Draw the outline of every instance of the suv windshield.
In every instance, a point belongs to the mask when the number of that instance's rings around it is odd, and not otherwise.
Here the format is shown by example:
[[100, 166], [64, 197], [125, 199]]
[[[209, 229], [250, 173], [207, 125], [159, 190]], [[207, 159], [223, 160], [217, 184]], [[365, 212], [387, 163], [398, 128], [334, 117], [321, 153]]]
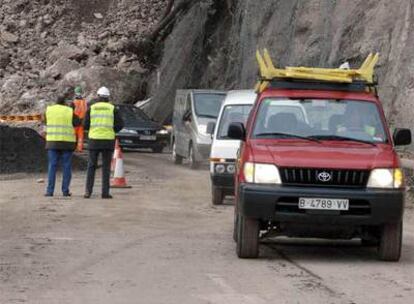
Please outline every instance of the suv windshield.
[[229, 105], [225, 107], [221, 116], [220, 123], [217, 135], [217, 139], [229, 139], [227, 134], [230, 123], [239, 122], [245, 125], [251, 109], [253, 105]]
[[202, 93], [198, 93], [194, 95], [194, 104], [195, 112], [196, 116], [201, 117], [213, 118], [217, 118], [221, 107], [222, 102], [226, 96], [223, 94], [212, 94]]
[[287, 135], [307, 137], [323, 140], [337, 140], [355, 141], [371, 143], [382, 143], [387, 142], [387, 138], [377, 106], [372, 102], [349, 100], [315, 99], [273, 99], [269, 98], [262, 101], [257, 116], [253, 134], [253, 138], [264, 138], [273, 137], [287, 138]]

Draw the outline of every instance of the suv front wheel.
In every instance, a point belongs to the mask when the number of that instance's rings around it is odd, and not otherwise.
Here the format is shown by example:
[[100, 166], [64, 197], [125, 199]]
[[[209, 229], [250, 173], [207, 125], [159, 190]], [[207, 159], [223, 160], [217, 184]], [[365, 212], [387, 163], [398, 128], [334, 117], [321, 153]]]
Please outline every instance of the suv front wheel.
[[384, 261], [399, 261], [401, 255], [402, 239], [402, 229], [403, 225], [402, 221], [397, 223], [385, 224], [382, 229], [380, 237], [379, 248], [379, 258]]
[[257, 258], [259, 253], [259, 221], [256, 219], [246, 217], [240, 214], [237, 218], [237, 254], [239, 258]]

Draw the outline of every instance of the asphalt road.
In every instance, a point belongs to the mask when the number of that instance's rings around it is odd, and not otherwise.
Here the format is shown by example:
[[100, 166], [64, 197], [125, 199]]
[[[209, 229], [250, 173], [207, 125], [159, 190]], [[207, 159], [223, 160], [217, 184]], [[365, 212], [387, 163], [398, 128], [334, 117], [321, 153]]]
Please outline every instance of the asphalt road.
[[208, 171], [204, 169], [193, 171], [184, 166], [174, 166], [166, 154], [126, 153], [127, 180], [134, 188], [114, 191], [115, 200], [102, 202], [96, 194], [90, 201], [82, 198], [85, 177], [83, 173], [75, 173], [72, 190], [74, 197], [67, 199], [61, 197], [47, 198], [42, 197], [45, 185], [36, 181], [42, 176], [0, 176], [0, 303], [65, 303], [76, 304], [97, 303], [101, 304], [136, 303], [224, 304], [285, 303], [412, 303], [414, 296], [414, 213], [409, 202], [405, 220], [403, 257], [399, 263], [377, 262], [374, 248], [360, 247], [359, 241], [340, 242], [309, 240], [273, 240], [261, 246], [261, 257], [256, 260], [241, 260], [236, 257], [234, 243], [232, 239], [233, 209], [229, 199], [224, 206], [212, 207], [210, 203], [210, 188]]

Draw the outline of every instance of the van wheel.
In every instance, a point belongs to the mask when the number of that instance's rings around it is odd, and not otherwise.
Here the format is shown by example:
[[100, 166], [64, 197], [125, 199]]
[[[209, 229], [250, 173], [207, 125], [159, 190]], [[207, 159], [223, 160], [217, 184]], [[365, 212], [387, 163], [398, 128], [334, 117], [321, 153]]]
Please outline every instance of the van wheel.
[[212, 204], [215, 205], [221, 205], [223, 203], [224, 195], [223, 190], [221, 189], [216, 186], [212, 186]]
[[174, 140], [173, 144], [172, 153], [172, 158], [175, 164], [182, 164], [183, 160], [183, 156], [182, 158], [181, 156], [177, 154], [176, 149], [176, 144]]
[[259, 221], [256, 219], [250, 218], [240, 215], [237, 218], [237, 244], [236, 248], [237, 254], [239, 258], [257, 258], [259, 253]]
[[402, 239], [402, 229], [403, 225], [402, 221], [398, 223], [386, 224], [382, 227], [378, 252], [380, 260], [387, 261], [399, 261], [401, 255]]
[[196, 160], [193, 146], [191, 143], [189, 150], [189, 165], [191, 169], [197, 169], [199, 167], [199, 163]]

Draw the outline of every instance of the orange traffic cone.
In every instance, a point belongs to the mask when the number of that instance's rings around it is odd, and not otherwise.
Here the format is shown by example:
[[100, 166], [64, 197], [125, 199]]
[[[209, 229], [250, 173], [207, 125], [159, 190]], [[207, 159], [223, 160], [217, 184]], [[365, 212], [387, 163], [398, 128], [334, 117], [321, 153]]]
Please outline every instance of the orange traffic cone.
[[119, 143], [119, 141], [120, 140], [116, 139], [115, 144], [115, 149], [112, 160], [111, 165], [111, 172], [113, 173], [115, 170], [116, 161], [119, 157], [119, 152], [120, 154], [121, 150]]
[[123, 156], [117, 140], [116, 144], [116, 148], [114, 154], [115, 161], [114, 170], [114, 175], [111, 181], [111, 188], [131, 188], [131, 186], [128, 186], [126, 181], [124, 168], [123, 161]]

